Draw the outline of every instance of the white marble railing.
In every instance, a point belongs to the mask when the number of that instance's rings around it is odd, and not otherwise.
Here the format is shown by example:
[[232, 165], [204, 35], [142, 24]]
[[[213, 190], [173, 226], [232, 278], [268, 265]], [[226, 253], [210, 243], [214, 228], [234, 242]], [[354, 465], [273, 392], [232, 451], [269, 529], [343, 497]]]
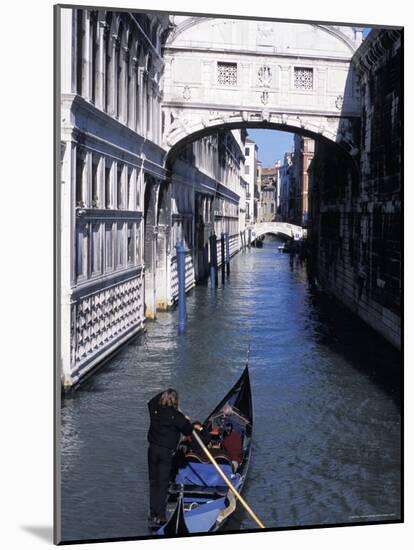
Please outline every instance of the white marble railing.
[[116, 341], [133, 328], [143, 323], [142, 310], [143, 291], [141, 274], [128, 280], [82, 297], [78, 302], [72, 305], [72, 351], [71, 363], [77, 368], [82, 368], [82, 364], [89, 361], [96, 355], [100, 354], [102, 350]]

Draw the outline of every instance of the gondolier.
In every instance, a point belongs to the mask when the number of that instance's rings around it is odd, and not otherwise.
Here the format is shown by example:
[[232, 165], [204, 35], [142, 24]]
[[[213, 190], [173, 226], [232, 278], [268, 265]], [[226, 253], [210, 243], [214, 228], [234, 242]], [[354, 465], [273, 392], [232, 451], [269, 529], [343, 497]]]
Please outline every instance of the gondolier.
[[[159, 535], [180, 535], [190, 533], [211, 532], [219, 530], [236, 510], [237, 501], [241, 503], [258, 525], [263, 528], [263, 524], [248, 505], [241, 495], [249, 467], [252, 445], [253, 411], [249, 374], [247, 366], [236, 383], [205, 420], [202, 424], [208, 428], [211, 439], [211, 445], [206, 446], [199, 434], [199, 430], [194, 429], [192, 437], [196, 439], [202, 453], [178, 451], [174, 458], [175, 468], [172, 469], [167, 504], [167, 523], [155, 531]], [[222, 443], [226, 436], [226, 426], [232, 424], [232, 430], [240, 435], [237, 451], [237, 471], [233, 467], [231, 457], [223, 451]]]
[[148, 433], [148, 463], [150, 490], [150, 507], [149, 520], [152, 525], [159, 525], [165, 522], [166, 503], [173, 456], [179, 442], [181, 434], [188, 435], [192, 434], [193, 426], [188, 417], [178, 410], [178, 395], [176, 390], [170, 388], [151, 399], [148, 403], [151, 424]]

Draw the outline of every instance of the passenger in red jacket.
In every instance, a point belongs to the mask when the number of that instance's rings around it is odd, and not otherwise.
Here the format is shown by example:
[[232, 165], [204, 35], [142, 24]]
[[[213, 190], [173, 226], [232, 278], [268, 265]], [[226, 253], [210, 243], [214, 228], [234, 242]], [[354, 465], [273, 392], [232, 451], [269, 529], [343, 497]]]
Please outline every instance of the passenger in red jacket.
[[243, 456], [242, 451], [242, 438], [240, 433], [236, 431], [233, 431], [233, 426], [231, 422], [227, 422], [224, 428], [223, 440], [222, 445], [223, 450], [227, 453], [231, 460], [235, 471], [236, 471], [242, 461]]

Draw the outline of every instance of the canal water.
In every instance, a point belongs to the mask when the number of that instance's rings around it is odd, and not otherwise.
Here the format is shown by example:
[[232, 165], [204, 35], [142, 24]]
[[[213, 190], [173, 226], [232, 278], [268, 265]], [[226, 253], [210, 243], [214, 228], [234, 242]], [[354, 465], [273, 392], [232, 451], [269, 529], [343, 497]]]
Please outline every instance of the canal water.
[[[245, 498], [268, 528], [391, 520], [400, 519], [400, 355], [355, 318], [309, 284], [305, 265], [286, 254], [278, 253], [277, 240], [266, 240], [263, 248], [243, 251], [232, 260], [230, 277], [225, 285], [214, 290], [200, 285], [187, 296], [188, 326], [185, 335], [177, 335], [177, 311], [160, 313], [156, 322], [147, 323], [147, 334], [133, 341], [77, 390], [62, 399], [62, 540], [148, 536], [146, 521], [149, 497], [147, 477], [147, 401], [162, 389], [172, 386], [178, 389], [181, 409], [194, 420], [204, 418], [238, 378], [245, 366], [247, 347], [251, 345], [250, 370], [254, 409], [254, 441], [251, 466], [244, 492]], [[245, 512], [239, 510], [227, 525], [226, 530], [253, 529], [255, 525]]]

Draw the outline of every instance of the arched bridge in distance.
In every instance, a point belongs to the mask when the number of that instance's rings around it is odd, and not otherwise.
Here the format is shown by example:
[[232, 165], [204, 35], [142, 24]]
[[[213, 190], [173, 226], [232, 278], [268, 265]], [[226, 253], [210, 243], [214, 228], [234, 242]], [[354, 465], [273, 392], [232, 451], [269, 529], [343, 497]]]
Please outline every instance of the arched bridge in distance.
[[251, 237], [252, 242], [259, 237], [261, 237], [267, 234], [280, 235], [297, 240], [306, 237], [307, 232], [305, 228], [293, 224], [281, 222], [261, 222], [263, 223], [258, 223], [252, 226]]

